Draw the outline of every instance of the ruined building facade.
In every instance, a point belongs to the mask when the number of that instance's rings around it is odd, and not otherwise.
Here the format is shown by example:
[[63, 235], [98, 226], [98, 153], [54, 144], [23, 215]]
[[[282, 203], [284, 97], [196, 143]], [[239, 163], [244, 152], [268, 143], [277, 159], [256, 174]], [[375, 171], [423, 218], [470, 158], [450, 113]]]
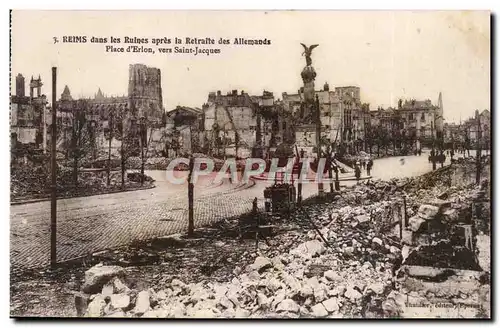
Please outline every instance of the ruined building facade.
[[[94, 157], [98, 157], [107, 152], [110, 137], [112, 153], [117, 154], [121, 145], [121, 141], [125, 139], [126, 147], [134, 156], [138, 156], [141, 142], [145, 142], [144, 147], [148, 145], [156, 145], [148, 152], [158, 152], [163, 149], [156, 149], [165, 128], [165, 114], [162, 102], [161, 73], [159, 69], [150, 67], [140, 64], [129, 65], [128, 96], [107, 96], [99, 89], [94, 97], [86, 99], [73, 99], [69, 87], [66, 85], [58, 103], [58, 147], [68, 149], [77, 112], [82, 110], [85, 114], [85, 120], [94, 135], [91, 146], [94, 150]], [[143, 136], [140, 140], [141, 131]]]
[[436, 106], [430, 99], [422, 100], [412, 99], [408, 100], [399, 99], [397, 108], [390, 107], [386, 109], [380, 108], [371, 112], [372, 125], [377, 127], [389, 135], [396, 138], [410, 139], [414, 144], [417, 149], [423, 146], [429, 146], [437, 140], [441, 140], [445, 138], [444, 128], [443, 105], [442, 96], [440, 92]]
[[148, 67], [146, 65], [138, 64], [130, 65], [129, 70], [128, 99], [128, 105], [130, 109], [127, 113], [127, 118], [132, 122], [135, 120], [144, 120], [151, 125], [161, 125], [164, 114], [161, 83], [161, 73], [160, 69]]
[[[354, 149], [354, 145], [364, 139], [366, 134], [365, 132], [370, 124], [369, 105], [361, 103], [360, 88], [355, 86], [337, 87], [331, 91], [329, 84], [325, 83], [322, 89], [314, 92], [315, 96], [318, 100], [320, 110], [321, 132], [321, 137], [326, 143], [338, 145], [343, 144], [350, 148]], [[311, 150], [316, 144], [316, 136], [315, 123], [309, 124], [301, 124], [299, 118], [303, 116], [304, 91], [302, 87], [296, 94], [283, 93], [283, 102], [284, 110], [298, 119], [295, 121], [294, 128], [296, 132], [296, 141], [299, 147]]]
[[224, 95], [219, 91], [209, 93], [207, 103], [203, 104], [201, 113], [203, 130], [200, 140], [208, 154], [222, 157], [229, 156], [247, 157], [252, 156], [264, 157], [267, 150], [272, 149], [283, 143], [293, 143], [292, 118], [284, 110], [282, 102], [275, 100], [273, 93], [265, 91], [259, 96], [252, 96], [243, 91], [234, 90]]
[[16, 89], [16, 94], [11, 96], [10, 113], [10, 128], [11, 150], [14, 155], [29, 151], [37, 150], [46, 151], [47, 147], [47, 130], [46, 117], [48, 104], [46, 95], [42, 94], [42, 88], [43, 84], [40, 75], [37, 79], [31, 78], [29, 86], [29, 97], [25, 93], [25, 79], [22, 74], [18, 74], [15, 81]]

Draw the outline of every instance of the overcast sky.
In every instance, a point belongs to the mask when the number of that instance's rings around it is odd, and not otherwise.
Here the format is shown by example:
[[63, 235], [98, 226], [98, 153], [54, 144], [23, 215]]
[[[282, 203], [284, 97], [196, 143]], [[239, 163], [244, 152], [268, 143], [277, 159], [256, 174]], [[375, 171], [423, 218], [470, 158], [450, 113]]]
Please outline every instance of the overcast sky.
[[[54, 12], [42, 11], [14, 11], [12, 17], [12, 77], [22, 72], [28, 84], [31, 75], [40, 75], [45, 84], [43, 92], [51, 98], [51, 66], [58, 66], [58, 99], [65, 85], [69, 86], [73, 96], [93, 96], [99, 87], [106, 95], [123, 95], [127, 93], [129, 64], [141, 63], [161, 69], [164, 107], [169, 111], [178, 105], [201, 107], [207, 100], [208, 92], [220, 90], [225, 93], [233, 89], [259, 95], [265, 90], [274, 92], [276, 98], [281, 98], [282, 92], [295, 93], [302, 84], [300, 73], [305, 64], [300, 43], [320, 45], [312, 52], [313, 65], [317, 72], [316, 85], [318, 90], [327, 81], [331, 87], [353, 85], [361, 87], [362, 101], [370, 103], [371, 107], [397, 105], [398, 98], [430, 99], [436, 104], [439, 92], [443, 92], [444, 114], [446, 121], [459, 121], [472, 115], [475, 109], [490, 109], [490, 17], [488, 12], [431, 12], [379, 11], [241, 12], [220, 11], [216, 12], [130, 11], [101, 12], [93, 11]], [[235, 37], [271, 39], [271, 46], [213, 45], [209, 47], [222, 49], [219, 55], [155, 54], [131, 54], [105, 53], [105, 45], [89, 43], [91, 36], [100, 37], [132, 37], [161, 38], [210, 37], [215, 39], [228, 38], [233, 42]], [[53, 36], [61, 40], [64, 35], [69, 36], [87, 35], [87, 44], [61, 43], [54, 44]]]

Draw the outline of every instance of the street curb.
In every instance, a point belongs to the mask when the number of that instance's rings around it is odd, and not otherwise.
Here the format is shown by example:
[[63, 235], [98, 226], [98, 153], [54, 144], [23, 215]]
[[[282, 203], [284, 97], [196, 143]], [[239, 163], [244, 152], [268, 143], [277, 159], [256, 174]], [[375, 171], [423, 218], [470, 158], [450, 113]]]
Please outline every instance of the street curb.
[[[151, 189], [156, 188], [156, 185], [155, 185], [147, 187], [139, 188], [124, 190], [118, 190], [107, 192], [97, 193], [89, 195], [72, 196], [62, 197], [57, 197], [57, 200], [71, 199], [74, 198], [88, 197], [102, 195], [120, 193], [137, 191], [142, 190], [147, 190]], [[11, 206], [27, 204], [42, 202], [49, 201], [52, 199], [50, 198], [41, 198], [39, 199], [33, 199], [22, 201], [18, 201], [10, 202]]]

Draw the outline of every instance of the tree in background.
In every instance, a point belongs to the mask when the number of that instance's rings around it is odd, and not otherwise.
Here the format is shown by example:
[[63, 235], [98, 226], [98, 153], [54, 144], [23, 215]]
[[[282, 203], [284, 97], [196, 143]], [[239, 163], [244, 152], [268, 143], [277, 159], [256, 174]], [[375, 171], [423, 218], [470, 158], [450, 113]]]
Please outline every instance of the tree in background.
[[470, 141], [469, 135], [467, 130], [465, 130], [464, 141], [464, 148], [466, 152], [467, 150], [467, 156], [470, 157], [471, 139]]
[[[139, 126], [138, 135], [140, 151], [141, 159], [141, 185], [145, 184], [144, 183], [144, 177], [145, 165], [150, 148], [151, 141], [154, 131], [154, 126], [150, 123], [148, 124], [147, 118], [141, 117]], [[149, 137], [148, 134], [148, 128], [149, 130]], [[150, 125], [150, 128], [147, 126]]]
[[175, 128], [171, 131], [166, 131], [164, 132], [162, 137], [164, 144], [164, 157], [169, 159], [170, 155], [170, 150], [174, 151], [174, 156], [178, 156], [178, 152], [180, 148], [179, 139], [180, 135], [178, 130], [174, 127]]
[[385, 128], [384, 127], [379, 125], [372, 130], [374, 139], [376, 144], [377, 144], [377, 156], [380, 157], [380, 151], [382, 147], [385, 147], [386, 153], [387, 155], [388, 151], [388, 146], [389, 137], [387, 132]]
[[129, 143], [130, 138], [127, 135], [125, 131], [122, 119], [119, 117], [115, 116], [114, 121], [118, 134], [117, 139], [121, 140], [120, 151], [121, 183], [121, 187], [124, 188], [125, 186], [126, 163], [129, 156], [130, 156]]
[[371, 154], [374, 143], [374, 127], [370, 125], [371, 126], [367, 126], [365, 132], [365, 141], [366, 151]]
[[92, 150], [91, 147], [92, 133], [94, 133], [95, 129], [92, 122], [87, 122], [86, 113], [88, 106], [87, 100], [78, 100], [77, 107], [73, 114], [73, 119], [71, 133], [70, 145], [68, 153], [72, 162], [73, 170], [73, 183], [76, 189], [78, 186], [78, 168], [81, 160]]

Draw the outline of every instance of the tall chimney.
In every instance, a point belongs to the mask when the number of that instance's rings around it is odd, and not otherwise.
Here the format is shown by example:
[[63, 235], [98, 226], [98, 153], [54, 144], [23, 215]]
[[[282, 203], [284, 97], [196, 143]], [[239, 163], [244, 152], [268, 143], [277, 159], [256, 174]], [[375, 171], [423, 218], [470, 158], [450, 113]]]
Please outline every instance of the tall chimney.
[[18, 74], [16, 77], [16, 95], [20, 97], [24, 97], [25, 95], [25, 80], [22, 74]]

